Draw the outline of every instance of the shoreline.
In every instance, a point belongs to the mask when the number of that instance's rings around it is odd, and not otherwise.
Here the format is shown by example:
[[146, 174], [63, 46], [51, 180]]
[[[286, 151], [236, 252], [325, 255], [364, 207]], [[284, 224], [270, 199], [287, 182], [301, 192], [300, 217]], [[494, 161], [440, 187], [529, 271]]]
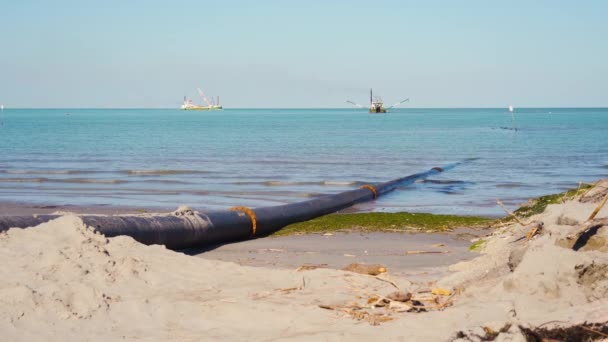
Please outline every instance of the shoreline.
[[173, 208], [165, 207], [140, 207], [100, 205], [65, 205], [43, 204], [37, 204], [17, 202], [0, 201], [0, 215], [25, 215], [48, 214], [52, 214], [57, 212], [64, 213], [68, 212], [78, 214], [105, 215], [117, 215], [136, 214], [151, 213], [170, 212], [176, 210], [177, 206]]

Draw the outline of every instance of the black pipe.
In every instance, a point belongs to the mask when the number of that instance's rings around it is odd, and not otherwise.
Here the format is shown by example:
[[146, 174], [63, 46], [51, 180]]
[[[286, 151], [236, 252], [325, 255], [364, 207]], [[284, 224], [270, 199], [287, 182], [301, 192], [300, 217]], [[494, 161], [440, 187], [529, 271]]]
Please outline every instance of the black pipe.
[[[89, 215], [81, 216], [83, 222], [108, 237], [127, 235], [144, 244], [162, 244], [171, 249], [187, 248], [240, 240], [270, 234], [290, 224], [305, 221], [341, 210], [356, 204], [374, 199], [391, 191], [398, 187], [411, 184], [418, 180], [449, 170], [462, 163], [454, 163], [441, 168], [436, 167], [424, 172], [374, 185], [366, 185], [358, 189], [331, 195], [326, 195], [307, 201], [277, 206], [251, 209], [239, 207], [226, 211], [203, 213], [195, 213], [191, 211], [175, 212], [169, 215], [147, 216], [105, 216]], [[25, 228], [38, 225], [61, 216], [59, 215], [37, 215], [33, 216], [0, 216], [0, 232], [13, 228]]]

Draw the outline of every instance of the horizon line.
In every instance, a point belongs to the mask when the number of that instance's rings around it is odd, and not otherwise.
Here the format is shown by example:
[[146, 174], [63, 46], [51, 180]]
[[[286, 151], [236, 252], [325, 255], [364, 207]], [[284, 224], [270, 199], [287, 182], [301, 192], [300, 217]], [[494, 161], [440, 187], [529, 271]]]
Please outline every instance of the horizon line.
[[[11, 109], [44, 109], [48, 110], [87, 109], [105, 110], [128, 109], [164, 110], [182, 110], [181, 108], [175, 107], [8, 107], [4, 104], [3, 108], [4, 110]], [[338, 110], [344, 110], [348, 109], [355, 110], [366, 110], [367, 107], [358, 108], [354, 107], [228, 107], [221, 110], [240, 109], [279, 109], [296, 110], [325, 109], [329, 110], [333, 109]], [[513, 107], [517, 109], [608, 109], [608, 105], [606, 106], [531, 106]], [[466, 106], [457, 106], [453, 107], [405, 107], [391, 108], [399, 110], [418, 109], [497, 109], [508, 108], [508, 106], [501, 106], [497, 107], [491, 106], [470, 107]]]

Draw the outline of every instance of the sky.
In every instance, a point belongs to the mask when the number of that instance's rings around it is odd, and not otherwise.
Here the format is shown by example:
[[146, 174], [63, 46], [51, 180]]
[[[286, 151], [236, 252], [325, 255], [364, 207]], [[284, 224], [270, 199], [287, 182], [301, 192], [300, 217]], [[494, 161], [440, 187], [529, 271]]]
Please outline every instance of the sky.
[[171, 108], [180, 106], [184, 94], [200, 102], [195, 88], [200, 87], [209, 95], [220, 96], [224, 107], [254, 108], [348, 107], [347, 99], [366, 104], [370, 87], [390, 105], [409, 96], [408, 107], [505, 107], [511, 104], [517, 107], [608, 107], [608, 1], [432, 1], [360, 0], [254, 1], [225, 0], [207, 1], [180, 1], [134, 0], [126, 1], [0, 0], [0, 103], [6, 107], [41, 108]]

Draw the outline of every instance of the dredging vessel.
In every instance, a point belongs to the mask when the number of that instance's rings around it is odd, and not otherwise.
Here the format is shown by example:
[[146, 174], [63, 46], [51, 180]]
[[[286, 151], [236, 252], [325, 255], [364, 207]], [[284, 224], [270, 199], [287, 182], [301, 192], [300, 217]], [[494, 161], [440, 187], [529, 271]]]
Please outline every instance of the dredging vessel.
[[[387, 108], [384, 105], [382, 98], [377, 96], [375, 98], [373, 95], [373, 91], [370, 87], [370, 96], [369, 113], [374, 114], [378, 114], [387, 113], [387, 110], [391, 109], [396, 106], [409, 101], [409, 98], [401, 101]], [[361, 108], [365, 107], [352, 101], [348, 100], [346, 102]]]
[[199, 88], [197, 88], [198, 93], [206, 104], [206, 106], [200, 105], [195, 105], [192, 99], [188, 99], [185, 95], [184, 98], [184, 102], [180, 108], [183, 110], [221, 110], [224, 108], [220, 104], [219, 96], [217, 96], [217, 102], [214, 101], [213, 97], [209, 100], [205, 95], [203, 91]]

